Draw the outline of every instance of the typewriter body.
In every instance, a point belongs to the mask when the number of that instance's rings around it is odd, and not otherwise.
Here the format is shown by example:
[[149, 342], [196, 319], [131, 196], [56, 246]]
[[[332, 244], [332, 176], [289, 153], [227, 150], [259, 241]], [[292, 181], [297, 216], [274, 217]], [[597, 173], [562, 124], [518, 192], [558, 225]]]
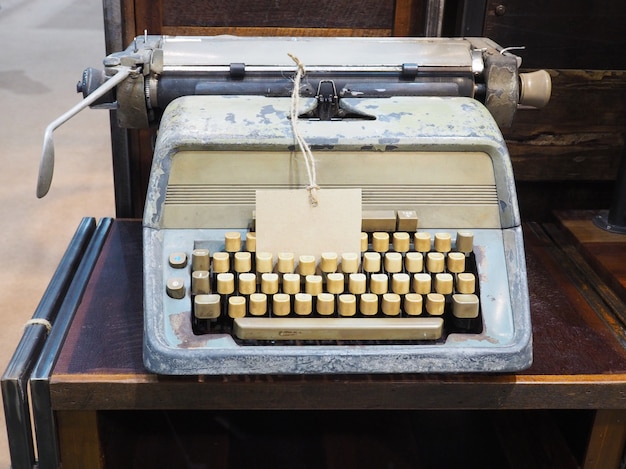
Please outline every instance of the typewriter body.
[[[92, 104], [115, 103], [123, 127], [159, 125], [143, 219], [144, 259], [144, 363], [149, 370], [163, 374], [264, 374], [490, 372], [521, 370], [532, 363], [532, 340], [523, 239], [511, 162], [499, 126], [509, 125], [519, 104], [541, 106], [547, 99], [545, 76], [518, 75], [519, 59], [486, 39], [412, 39], [173, 37], [142, 36], [126, 51], [105, 58], [105, 73], [85, 72], [82, 87], [86, 97], [93, 96]], [[294, 137], [293, 108], [295, 102], [299, 133], [314, 154], [319, 191], [360, 189], [362, 221], [358, 252], [310, 252], [308, 257], [286, 252], [262, 252], [256, 245], [256, 196], [260, 190], [303, 191], [311, 182]], [[305, 71], [295, 101], [293, 94], [296, 56]]]

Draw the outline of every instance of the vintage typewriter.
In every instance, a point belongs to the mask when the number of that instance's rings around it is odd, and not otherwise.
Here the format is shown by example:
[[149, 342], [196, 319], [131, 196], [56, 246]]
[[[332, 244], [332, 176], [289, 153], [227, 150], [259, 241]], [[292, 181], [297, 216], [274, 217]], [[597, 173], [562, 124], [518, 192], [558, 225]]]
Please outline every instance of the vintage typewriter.
[[[80, 85], [86, 99], [48, 128], [46, 138], [69, 116], [88, 105], [116, 107], [121, 127], [158, 127], [143, 222], [144, 256], [144, 363], [149, 370], [163, 374], [275, 374], [455, 372], [493, 372], [525, 369], [532, 362], [532, 339], [523, 240], [511, 162], [498, 126], [509, 126], [519, 105], [542, 107], [550, 97], [550, 82], [548, 73], [518, 74], [520, 59], [487, 39], [343, 38], [144, 37], [138, 37], [128, 49], [105, 58], [105, 71], [86, 70]], [[309, 222], [309, 208], [284, 209], [280, 224], [285, 246], [275, 246], [273, 211], [283, 211], [275, 196], [289, 202], [314, 189], [321, 207], [337, 208], [337, 234], [325, 233], [320, 245], [290, 243], [303, 232], [317, 236], [317, 222]], [[44, 196], [51, 182], [53, 159], [50, 142], [45, 141], [37, 195]], [[273, 195], [260, 209], [259, 198]]]

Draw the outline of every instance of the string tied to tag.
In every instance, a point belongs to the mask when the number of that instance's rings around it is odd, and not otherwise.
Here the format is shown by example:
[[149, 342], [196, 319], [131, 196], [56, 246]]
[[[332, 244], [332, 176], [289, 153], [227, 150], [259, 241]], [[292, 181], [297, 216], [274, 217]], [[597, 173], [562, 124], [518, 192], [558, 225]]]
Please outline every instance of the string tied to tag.
[[302, 77], [306, 74], [304, 64], [295, 56], [288, 52], [289, 57], [294, 61], [297, 66], [297, 71], [294, 80], [294, 86], [292, 91], [290, 112], [291, 124], [294, 137], [299, 147], [304, 159], [309, 181], [309, 185], [306, 188], [309, 194], [309, 200], [312, 206], [316, 207], [318, 203], [317, 191], [320, 189], [316, 180], [316, 174], [315, 159], [309, 145], [302, 136], [298, 127], [299, 94]]

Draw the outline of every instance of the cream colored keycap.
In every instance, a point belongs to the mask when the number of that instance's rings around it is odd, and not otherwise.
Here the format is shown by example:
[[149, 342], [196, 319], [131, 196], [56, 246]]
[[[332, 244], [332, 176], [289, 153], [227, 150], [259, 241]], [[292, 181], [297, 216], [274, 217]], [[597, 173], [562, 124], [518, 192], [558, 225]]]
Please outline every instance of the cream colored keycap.
[[426, 268], [428, 272], [435, 273], [443, 272], [445, 268], [445, 257], [443, 253], [437, 252], [429, 252], [426, 257]]
[[431, 284], [432, 282], [431, 275], [426, 273], [417, 273], [413, 275], [413, 284], [412, 288], [414, 292], [422, 295], [427, 294], [431, 292]]
[[215, 273], [224, 273], [230, 271], [230, 258], [228, 253], [224, 252], [215, 252], [213, 255], [213, 260], [212, 271]]
[[378, 273], [370, 275], [370, 292], [379, 295], [383, 294], [388, 292], [388, 278], [387, 274]]
[[186, 267], [187, 263], [187, 257], [186, 253], [182, 252], [174, 252], [169, 255], [168, 261], [170, 266], [176, 269], [181, 269]]
[[289, 315], [291, 307], [290, 299], [290, 295], [284, 294], [279, 293], [272, 296], [272, 316], [285, 316]]
[[246, 241], [245, 245], [246, 251], [253, 253], [256, 252], [256, 233], [254, 232], [248, 232], [246, 235]]
[[317, 295], [323, 291], [323, 280], [322, 276], [318, 275], [307, 275], [305, 278], [305, 292], [313, 296]]
[[272, 253], [266, 252], [256, 252], [255, 258], [256, 268], [257, 273], [272, 273], [274, 265], [273, 264], [273, 257]]
[[431, 245], [431, 238], [430, 233], [426, 232], [416, 232], [414, 235], [414, 250], [418, 252], [425, 253], [430, 251]]
[[474, 236], [472, 232], [468, 231], [457, 231], [456, 242], [455, 247], [457, 251], [462, 252], [466, 254], [473, 252], [473, 244]]
[[197, 319], [215, 319], [219, 317], [221, 309], [220, 306], [220, 296], [216, 294], [210, 294], [206, 295], [196, 295], [194, 298], [194, 314]]
[[452, 297], [452, 310], [454, 317], [462, 319], [472, 319], [478, 317], [479, 311], [479, 300], [477, 296], [473, 294], [454, 294]]
[[217, 276], [217, 293], [221, 295], [228, 295], [234, 293], [234, 277], [233, 273], [227, 272], [229, 273], [219, 273]]
[[397, 210], [397, 228], [399, 231], [410, 232], [414, 232], [417, 230], [419, 221], [416, 211], [410, 210]]
[[299, 293], [294, 296], [294, 311], [296, 315], [302, 316], [306, 316], [311, 315], [312, 311], [312, 295], [305, 293]]
[[315, 256], [311, 255], [300, 255], [299, 258], [298, 271], [301, 276], [313, 275], [316, 271], [316, 261]]
[[407, 252], [405, 256], [405, 268], [408, 273], [417, 273], [423, 271], [423, 254], [419, 252], [415, 252]]
[[180, 278], [168, 278], [166, 282], [166, 293], [172, 298], [177, 299], [181, 299], [185, 297], [186, 291], [184, 283], [184, 279]]
[[409, 251], [410, 247], [410, 237], [409, 233], [405, 232], [394, 232], [392, 238], [393, 250], [400, 253], [405, 253]]
[[365, 293], [360, 296], [359, 306], [359, 310], [362, 315], [367, 316], [375, 316], [378, 312], [378, 295], [371, 293]]
[[382, 296], [381, 308], [384, 315], [389, 316], [397, 316], [400, 314], [401, 304], [401, 299], [399, 295], [394, 293], [387, 293]]
[[255, 293], [257, 284], [257, 278], [255, 274], [251, 273], [241, 273], [238, 277], [238, 290], [240, 294], [245, 295], [250, 295]]
[[423, 302], [422, 295], [413, 293], [405, 294], [404, 301], [404, 312], [408, 315], [412, 316], [416, 316], [421, 315]]
[[326, 292], [333, 294], [340, 294], [344, 292], [344, 288], [345, 284], [344, 274], [340, 273], [329, 273], [326, 278]]
[[192, 273], [191, 284], [191, 289], [193, 294], [210, 294], [210, 289], [209, 272], [205, 270], [199, 270]]
[[337, 253], [331, 252], [323, 252], [320, 257], [320, 268], [321, 272], [326, 273], [332, 273], [338, 271], [338, 257]]
[[435, 275], [435, 282], [434, 288], [436, 293], [439, 293], [444, 295], [453, 293], [453, 278], [451, 274], [445, 273], [440, 273]]
[[384, 266], [385, 272], [390, 273], [397, 273], [402, 271], [403, 267], [403, 263], [402, 254], [397, 252], [387, 252], [384, 257]]
[[465, 254], [460, 252], [450, 252], [447, 257], [447, 268], [449, 272], [456, 273], [460, 273], [465, 271]]
[[249, 311], [250, 315], [255, 316], [264, 316], [267, 312], [267, 295], [260, 293], [254, 293], [250, 295], [249, 302]]
[[444, 295], [437, 293], [431, 293], [426, 296], [426, 310], [430, 315], [439, 316], [443, 315], [445, 307], [445, 299]]
[[475, 275], [471, 273], [461, 273], [457, 275], [456, 288], [458, 293], [463, 294], [471, 294], [475, 293], [475, 288], [476, 284]]
[[389, 238], [389, 234], [385, 232], [374, 232], [372, 235], [372, 249], [376, 252], [380, 253], [384, 253], [388, 251], [390, 242]]
[[278, 293], [279, 287], [279, 279], [278, 274], [274, 273], [263, 273], [261, 276], [261, 292], [268, 295], [272, 295]]
[[402, 295], [409, 293], [410, 289], [410, 276], [405, 273], [396, 273], [392, 275], [392, 286], [391, 288], [392, 292], [397, 294]]
[[283, 293], [294, 295], [300, 293], [300, 289], [301, 277], [299, 274], [292, 273], [290, 274], [284, 274], [282, 280], [282, 289]]
[[228, 300], [228, 316], [231, 318], [238, 318], [246, 316], [246, 299], [242, 296], [231, 296]]
[[381, 272], [381, 258], [380, 253], [376, 252], [365, 252], [363, 255], [363, 271], [368, 273]]
[[192, 271], [208, 271], [210, 266], [210, 253], [209, 249], [200, 248], [192, 250]]
[[283, 252], [278, 254], [277, 259], [277, 264], [276, 268], [277, 272], [285, 274], [288, 273], [293, 273], [295, 268], [295, 258], [294, 253], [287, 252]]
[[231, 253], [238, 252], [241, 248], [241, 234], [238, 232], [227, 232], [224, 239], [225, 245], [225, 251]]
[[359, 273], [354, 273], [349, 275], [348, 291], [352, 294], [357, 295], [365, 293], [367, 288], [367, 280], [365, 274]]
[[362, 253], [367, 251], [368, 249], [368, 236], [366, 232], [361, 232], [360, 237], [360, 249]]
[[239, 251], [234, 254], [234, 268], [235, 272], [240, 273], [250, 272], [252, 268], [252, 264], [251, 261], [252, 257], [250, 252], [244, 251]]
[[316, 310], [319, 315], [325, 316], [329, 316], [334, 314], [335, 302], [335, 296], [330, 293], [320, 293], [317, 297]]
[[341, 258], [341, 263], [340, 267], [341, 271], [345, 274], [355, 273], [358, 272], [359, 264], [359, 255], [356, 253], [342, 253]]
[[445, 232], [441, 232], [434, 235], [434, 250], [438, 252], [445, 253], [451, 251], [451, 235]]
[[353, 294], [343, 294], [338, 296], [338, 312], [340, 316], [345, 317], [350, 317], [356, 315], [356, 296]]

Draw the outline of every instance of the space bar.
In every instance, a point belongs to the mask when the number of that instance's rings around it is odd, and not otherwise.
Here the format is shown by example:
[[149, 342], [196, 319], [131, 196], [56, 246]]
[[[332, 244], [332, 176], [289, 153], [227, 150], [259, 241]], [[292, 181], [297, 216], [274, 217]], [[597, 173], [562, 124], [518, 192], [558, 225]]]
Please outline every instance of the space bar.
[[442, 318], [434, 317], [406, 318], [388, 318], [384, 317], [376, 318], [305, 318], [291, 317], [287, 318], [277, 317], [246, 317], [234, 319], [234, 335], [243, 340], [436, 340], [442, 336], [443, 322]]

